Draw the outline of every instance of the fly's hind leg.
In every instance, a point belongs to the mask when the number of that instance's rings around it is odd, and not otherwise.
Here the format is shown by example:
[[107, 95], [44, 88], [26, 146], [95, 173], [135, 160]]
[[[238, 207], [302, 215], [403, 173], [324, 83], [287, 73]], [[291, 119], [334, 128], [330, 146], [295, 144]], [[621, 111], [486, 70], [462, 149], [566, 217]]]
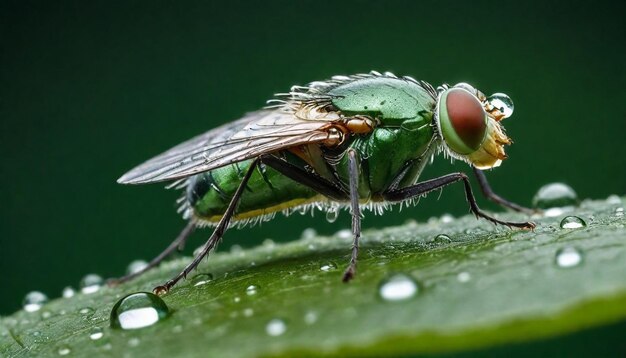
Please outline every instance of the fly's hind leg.
[[422, 195], [444, 187], [453, 183], [462, 181], [464, 185], [466, 197], [470, 207], [470, 211], [477, 217], [483, 218], [495, 224], [500, 224], [510, 227], [514, 227], [526, 229], [533, 229], [536, 225], [532, 222], [512, 222], [499, 220], [481, 211], [476, 202], [467, 175], [459, 172], [442, 176], [437, 178], [421, 182], [405, 188], [392, 190], [382, 194], [385, 200], [398, 202]]
[[521, 206], [508, 200], [503, 198], [494, 192], [489, 184], [485, 175], [483, 172], [475, 167], [472, 168], [480, 186], [482, 192], [485, 197], [490, 200], [501, 206], [505, 207], [518, 212], [523, 212], [529, 214], [533, 214], [538, 210], [535, 210]]
[[177, 237], [166, 249], [153, 259], [142, 269], [119, 278], [111, 279], [106, 282], [112, 286], [129, 281], [139, 276], [158, 265], [175, 251], [186, 243], [188, 237], [192, 234], [196, 227], [195, 220], [191, 219]]
[[[207, 256], [211, 250], [215, 248], [222, 238], [229, 225], [231, 220], [234, 215], [245, 188], [252, 174], [255, 170], [259, 163], [259, 159], [255, 159], [251, 164], [233, 196], [225, 212], [218, 223], [209, 239], [208, 239], [200, 253], [197, 254], [193, 261], [189, 264], [178, 274], [164, 284], [156, 287], [152, 290], [155, 294], [160, 295], [167, 293], [176, 283], [186, 276], [199, 265], [203, 258]], [[178, 245], [174, 245], [176, 248]]]

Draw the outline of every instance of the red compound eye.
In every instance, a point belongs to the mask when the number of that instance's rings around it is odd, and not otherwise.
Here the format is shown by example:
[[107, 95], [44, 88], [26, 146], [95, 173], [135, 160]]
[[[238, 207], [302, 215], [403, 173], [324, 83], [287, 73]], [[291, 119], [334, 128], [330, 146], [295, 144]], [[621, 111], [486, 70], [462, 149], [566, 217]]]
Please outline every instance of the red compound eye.
[[444, 93], [441, 99], [440, 110], [439, 114], [444, 138], [451, 149], [461, 154], [468, 154], [478, 149], [483, 141], [487, 128], [486, 113], [480, 101], [471, 93], [461, 88], [453, 88]]

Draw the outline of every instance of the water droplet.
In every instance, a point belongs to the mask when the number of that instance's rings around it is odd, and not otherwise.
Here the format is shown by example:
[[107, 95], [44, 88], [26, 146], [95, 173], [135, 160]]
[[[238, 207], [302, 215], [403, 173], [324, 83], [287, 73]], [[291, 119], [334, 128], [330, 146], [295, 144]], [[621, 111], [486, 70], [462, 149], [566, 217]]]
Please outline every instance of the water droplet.
[[233, 302], [238, 303], [242, 300], [241, 299], [239, 296], [236, 296], [233, 298]]
[[555, 261], [558, 266], [563, 268], [567, 268], [574, 267], [578, 265], [582, 262], [582, 253], [577, 249], [573, 247], [565, 247], [560, 249], [556, 252]]
[[311, 325], [318, 321], [318, 315], [316, 312], [312, 311], [307, 311], [304, 317], [304, 321], [307, 325]]
[[213, 280], [213, 278], [212, 274], [205, 273], [201, 273], [194, 276], [191, 281], [192, 285], [197, 287], [198, 286], [204, 285], [208, 283]]
[[451, 214], [445, 213], [447, 214], [443, 214], [440, 218], [441, 223], [449, 223], [453, 221], [454, 219], [454, 218]]
[[273, 319], [267, 323], [266, 328], [266, 333], [271, 336], [279, 336], [285, 333], [287, 329], [287, 325], [286, 324], [283, 320], [279, 319]]
[[110, 322], [112, 328], [119, 328], [127, 330], [133, 329], [137, 329], [153, 325], [159, 321], [165, 319], [169, 314], [169, 309], [163, 300], [154, 294], [146, 292], [140, 292], [128, 295], [117, 302], [111, 311]]
[[127, 275], [134, 274], [144, 269], [148, 266], [147, 262], [143, 260], [133, 260], [128, 266], [126, 270]]
[[74, 296], [76, 292], [71, 286], [66, 286], [62, 291], [62, 297], [66, 298], [70, 298]]
[[467, 272], [459, 272], [457, 276], [457, 280], [462, 283], [465, 283], [471, 280], [471, 275]]
[[335, 233], [335, 236], [339, 238], [339, 239], [350, 240], [353, 238], [352, 230], [350, 229], [342, 229]]
[[275, 242], [272, 239], [268, 238], [264, 240], [263, 239], [262, 245], [266, 247], [273, 247], [275, 246]]
[[136, 347], [140, 344], [140, 340], [137, 338], [136, 337], [129, 339], [128, 344], [131, 347]]
[[546, 217], [556, 217], [561, 216], [564, 212], [565, 214], [565, 208], [560, 208], [556, 207], [554, 208], [550, 208], [543, 211], [543, 215]]
[[438, 234], [440, 235], [435, 236], [433, 240], [433, 242], [437, 243], [438, 244], [444, 244], [451, 243], [452, 241], [452, 240], [448, 235], [442, 234]]
[[103, 329], [99, 327], [95, 327], [90, 331], [89, 336], [89, 338], [92, 340], [97, 340], [101, 339], [104, 335]]
[[624, 215], [624, 208], [622, 207], [620, 207], [615, 209], [615, 216], [618, 217], [623, 217]]
[[569, 186], [563, 183], [551, 183], [541, 187], [533, 198], [533, 206], [541, 209], [558, 208], [577, 205], [579, 201], [576, 192]]
[[317, 236], [317, 231], [313, 228], [305, 228], [301, 234], [301, 239], [311, 239]]
[[417, 294], [419, 289], [417, 283], [410, 276], [403, 274], [395, 274], [383, 280], [379, 286], [378, 292], [381, 298], [386, 301], [401, 301], [409, 299], [413, 297]]
[[247, 308], [243, 310], [243, 314], [245, 317], [249, 317], [253, 316], [254, 312], [252, 308]]
[[329, 223], [333, 223], [337, 220], [339, 213], [339, 208], [335, 206], [328, 208], [326, 212], [326, 219]]
[[162, 296], [168, 293], [169, 291], [169, 289], [165, 286], [156, 286], [153, 290], [153, 294], [157, 295], [158, 296]]
[[620, 197], [618, 195], [612, 194], [606, 200], [606, 201], [608, 204], [617, 205], [621, 205], [622, 202]]
[[95, 311], [93, 308], [89, 307], [82, 307], [84, 308], [80, 308], [78, 312], [83, 315], [93, 315]]
[[97, 292], [101, 287], [103, 283], [102, 277], [96, 274], [89, 274], [82, 278], [80, 285], [82, 293], [87, 294], [91, 294]]
[[233, 244], [230, 248], [230, 253], [233, 254], [240, 254], [244, 251], [242, 246], [237, 244]]
[[71, 353], [71, 350], [69, 346], [65, 345], [62, 345], [58, 347], [57, 352], [59, 355], [63, 356], [67, 355]]
[[252, 296], [257, 294], [259, 290], [259, 287], [255, 285], [249, 285], [246, 289], [246, 293], [248, 296]]
[[52, 312], [51, 312], [47, 310], [46, 310], [41, 313], [42, 320], [43, 318], [44, 320], [49, 318], [53, 316]]
[[183, 331], [183, 327], [181, 325], [177, 325], [173, 327], [172, 330], [173, 333], [181, 333]]
[[41, 292], [37, 291], [33, 291], [28, 293], [25, 297], [23, 301], [23, 309], [27, 312], [34, 312], [39, 310], [48, 300], [47, 296]]
[[514, 105], [512, 99], [507, 95], [503, 93], [495, 93], [487, 98], [488, 102], [499, 110], [504, 116], [504, 118], [510, 117], [513, 113], [514, 109]]
[[337, 269], [337, 265], [333, 262], [329, 262], [321, 265], [320, 266], [320, 270], [325, 272], [332, 271], [336, 269]]
[[575, 229], [585, 227], [586, 225], [585, 221], [579, 217], [575, 216], [565, 216], [560, 223], [560, 227], [564, 229]]

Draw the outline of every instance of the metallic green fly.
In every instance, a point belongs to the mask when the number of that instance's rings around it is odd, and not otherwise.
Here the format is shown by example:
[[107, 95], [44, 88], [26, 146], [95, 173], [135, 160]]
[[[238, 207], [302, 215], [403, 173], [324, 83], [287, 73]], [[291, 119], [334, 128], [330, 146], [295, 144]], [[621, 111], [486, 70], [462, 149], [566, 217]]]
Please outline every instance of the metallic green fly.
[[172, 181], [171, 187], [184, 189], [180, 210], [189, 222], [179, 236], [143, 270], [116, 281], [126, 281], [155, 266], [184, 243], [197, 226], [214, 226], [214, 232], [192, 262], [179, 274], [153, 291], [162, 295], [189, 273], [216, 246], [231, 223], [244, 224], [272, 219], [277, 212], [289, 213], [311, 210], [334, 211], [345, 208], [351, 212], [353, 239], [351, 259], [343, 275], [344, 282], [355, 276], [361, 229], [361, 208], [381, 213], [392, 204], [412, 204], [417, 198], [456, 182], [463, 182], [471, 212], [496, 224], [528, 229], [536, 226], [531, 222], [509, 222], [499, 220], [481, 211], [477, 205], [467, 175], [459, 172], [424, 181], [418, 180], [425, 166], [435, 155], [440, 154], [467, 162], [472, 168], [486, 197], [517, 212], [528, 210], [494, 194], [481, 170], [496, 167], [506, 158], [503, 146], [511, 143], [499, 121], [513, 114], [512, 100], [502, 93], [488, 97], [467, 83], [435, 88], [426, 82], [374, 71], [368, 74], [333, 77], [329, 80], [313, 82], [306, 86], [293, 86], [289, 93], [277, 94], [264, 109], [246, 114], [243, 118], [209, 131], [175, 147], [133, 169], [118, 180], [122, 185]]

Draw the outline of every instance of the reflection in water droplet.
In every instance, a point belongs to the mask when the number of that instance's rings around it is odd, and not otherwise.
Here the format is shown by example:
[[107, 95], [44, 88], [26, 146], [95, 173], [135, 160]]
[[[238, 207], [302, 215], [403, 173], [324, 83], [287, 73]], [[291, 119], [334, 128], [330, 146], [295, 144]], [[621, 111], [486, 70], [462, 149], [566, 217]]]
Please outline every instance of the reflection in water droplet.
[[395, 274], [383, 280], [379, 286], [378, 292], [381, 298], [386, 301], [401, 301], [409, 299], [415, 296], [418, 292], [418, 284], [410, 276], [403, 274]]
[[259, 287], [255, 285], [249, 285], [246, 289], [246, 293], [248, 296], [252, 296], [257, 294], [259, 289]]
[[465, 283], [471, 280], [471, 275], [467, 272], [459, 272], [457, 276], [457, 280], [462, 283]]
[[40, 310], [43, 305], [48, 301], [48, 297], [41, 292], [37, 291], [33, 291], [28, 293], [25, 297], [23, 301], [23, 309], [27, 312], [34, 312]]
[[337, 265], [333, 262], [330, 262], [320, 265], [320, 270], [326, 272], [331, 271], [337, 269]]
[[137, 329], [153, 325], [159, 321], [165, 319], [169, 314], [169, 309], [163, 300], [154, 294], [146, 292], [140, 292], [128, 295], [117, 302], [111, 311], [110, 322], [112, 328], [119, 328], [127, 330], [133, 329]]
[[578, 265], [582, 262], [582, 253], [577, 249], [573, 247], [567, 247], [560, 249], [556, 252], [555, 261], [558, 266], [563, 268], [567, 268], [574, 267]]
[[503, 93], [495, 93], [490, 96], [487, 99], [489, 103], [500, 111], [504, 115], [504, 119], [510, 117], [513, 113], [514, 109], [514, 105], [512, 99], [507, 95]]
[[301, 236], [302, 239], [311, 239], [317, 236], [317, 233], [315, 229], [313, 228], [307, 228], [302, 231]]
[[213, 278], [212, 274], [206, 273], [202, 273], [194, 276], [191, 280], [192, 285], [197, 287], [198, 286], [204, 285], [208, 283], [213, 280]]
[[575, 216], [565, 216], [560, 223], [560, 227], [564, 229], [575, 229], [585, 227], [586, 225], [585, 221], [579, 217]]
[[330, 207], [332, 208], [328, 208], [326, 212], [326, 219], [329, 223], [333, 223], [337, 220], [339, 213], [339, 208], [337, 207]]
[[99, 327], [95, 327], [90, 331], [89, 338], [92, 340], [98, 340], [102, 338], [104, 334], [103, 329]]
[[62, 345], [58, 347], [57, 352], [59, 355], [63, 356], [67, 355], [71, 353], [71, 350], [69, 346], [65, 345]]
[[305, 315], [304, 317], [304, 321], [307, 325], [311, 325], [318, 321], [318, 315], [316, 312], [312, 311], [308, 311]]
[[74, 296], [76, 292], [72, 287], [68, 286], [62, 290], [62, 297], [66, 298], [70, 298]]
[[126, 273], [128, 275], [137, 273], [144, 269], [148, 266], [147, 262], [143, 260], [134, 260], [127, 266]]
[[102, 277], [96, 274], [89, 274], [82, 278], [80, 285], [81, 292], [85, 294], [91, 294], [97, 292], [101, 287], [103, 283]]
[[286, 324], [283, 320], [279, 319], [273, 319], [267, 323], [266, 328], [266, 333], [271, 336], [279, 336], [285, 333], [287, 328]]
[[535, 195], [533, 199], [533, 206], [542, 209], [556, 208], [557, 207], [576, 206], [579, 201], [576, 192], [569, 186], [563, 183], [551, 183], [541, 187]]

